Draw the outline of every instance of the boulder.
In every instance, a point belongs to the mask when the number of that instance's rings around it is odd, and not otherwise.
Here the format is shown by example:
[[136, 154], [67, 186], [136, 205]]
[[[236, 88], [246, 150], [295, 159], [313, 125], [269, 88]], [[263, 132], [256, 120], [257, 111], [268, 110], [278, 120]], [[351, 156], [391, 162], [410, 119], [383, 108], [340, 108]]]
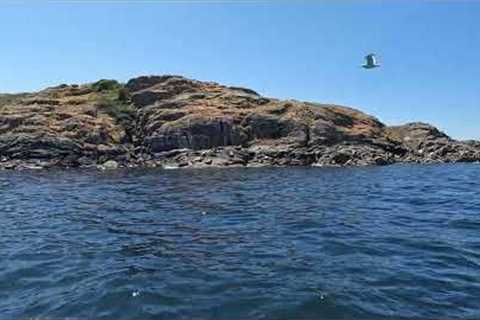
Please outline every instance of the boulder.
[[100, 169], [105, 170], [114, 170], [119, 168], [119, 163], [113, 160], [109, 160], [105, 162], [100, 166]]

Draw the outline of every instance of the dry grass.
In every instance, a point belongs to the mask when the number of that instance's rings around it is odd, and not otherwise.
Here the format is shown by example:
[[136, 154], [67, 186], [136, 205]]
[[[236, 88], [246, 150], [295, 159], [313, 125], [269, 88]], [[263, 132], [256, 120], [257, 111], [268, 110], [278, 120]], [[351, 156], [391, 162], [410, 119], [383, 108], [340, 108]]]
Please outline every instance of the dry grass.
[[28, 96], [28, 93], [20, 93], [18, 94], [0, 94], [0, 108], [7, 105], [10, 105], [19, 103], [22, 99]]

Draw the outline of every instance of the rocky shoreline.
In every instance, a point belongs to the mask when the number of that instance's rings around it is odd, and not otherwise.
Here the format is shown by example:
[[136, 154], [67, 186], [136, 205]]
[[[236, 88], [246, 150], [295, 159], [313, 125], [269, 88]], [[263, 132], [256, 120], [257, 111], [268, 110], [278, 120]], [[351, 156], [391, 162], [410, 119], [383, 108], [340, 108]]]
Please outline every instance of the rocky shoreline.
[[125, 85], [112, 80], [101, 80], [95, 83], [80, 85], [62, 85], [33, 93], [0, 95], [0, 169], [14, 170], [76, 167], [106, 169], [141, 167], [181, 168], [283, 166], [356, 166], [410, 163], [480, 162], [480, 142], [454, 140], [433, 126], [423, 123], [411, 123], [399, 126], [386, 126], [375, 118], [352, 108], [290, 100], [285, 101], [261, 96], [251, 89], [224, 86], [211, 82], [204, 82], [169, 75], [165, 76], [145, 76], [131, 79]]

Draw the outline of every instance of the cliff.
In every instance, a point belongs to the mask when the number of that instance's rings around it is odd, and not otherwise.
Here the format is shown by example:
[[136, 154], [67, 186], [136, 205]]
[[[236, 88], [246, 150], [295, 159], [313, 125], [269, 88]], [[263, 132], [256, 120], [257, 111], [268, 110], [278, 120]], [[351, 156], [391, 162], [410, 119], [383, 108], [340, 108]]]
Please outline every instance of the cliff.
[[144, 76], [129, 80], [125, 85], [112, 80], [101, 80], [95, 83], [82, 85], [61, 85], [33, 93], [0, 95], [0, 169], [14, 169], [60, 167], [100, 167], [107, 168], [144, 166], [183, 167], [290, 165], [342, 166], [347, 165], [382, 165], [403, 162], [431, 163], [436, 162], [471, 162], [480, 160], [480, 144], [474, 141], [463, 142], [454, 140], [431, 125], [420, 123], [411, 123], [400, 126], [386, 126], [375, 118], [352, 108], [290, 100], [285, 101], [264, 97], [249, 89], [187, 79], [179, 76]]

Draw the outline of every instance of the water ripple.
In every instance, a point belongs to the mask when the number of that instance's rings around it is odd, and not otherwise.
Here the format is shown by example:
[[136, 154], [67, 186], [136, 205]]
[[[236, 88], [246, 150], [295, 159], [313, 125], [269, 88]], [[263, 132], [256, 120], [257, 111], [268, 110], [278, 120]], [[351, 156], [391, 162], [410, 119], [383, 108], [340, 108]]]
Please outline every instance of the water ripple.
[[129, 319], [479, 319], [480, 275], [480, 198], [479, 165], [403, 166], [336, 169], [306, 168], [185, 170], [177, 171], [143, 170], [105, 172], [67, 171], [20, 172], [0, 172], [0, 319], [22, 318]]

